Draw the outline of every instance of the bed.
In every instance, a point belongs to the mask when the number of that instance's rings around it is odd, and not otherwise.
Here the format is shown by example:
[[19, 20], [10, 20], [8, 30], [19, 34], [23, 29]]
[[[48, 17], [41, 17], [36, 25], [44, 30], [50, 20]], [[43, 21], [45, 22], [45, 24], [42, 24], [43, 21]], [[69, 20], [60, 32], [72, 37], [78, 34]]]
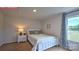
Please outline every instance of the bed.
[[[36, 33], [36, 30], [31, 30], [33, 31], [28, 31], [32, 33], [28, 34], [28, 38], [29, 42], [33, 45], [32, 51], [42, 51], [54, 46], [57, 45], [57, 40], [55, 36], [45, 35], [47, 34], [37, 33], [36, 35], [35, 31]], [[38, 32], [39, 31], [37, 31], [37, 32]]]

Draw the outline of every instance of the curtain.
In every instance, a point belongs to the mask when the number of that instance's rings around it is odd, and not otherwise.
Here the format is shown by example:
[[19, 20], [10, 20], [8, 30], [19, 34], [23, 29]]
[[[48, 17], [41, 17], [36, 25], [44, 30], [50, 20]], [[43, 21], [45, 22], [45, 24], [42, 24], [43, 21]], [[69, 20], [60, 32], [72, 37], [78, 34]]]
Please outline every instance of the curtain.
[[62, 23], [61, 27], [62, 25], [61, 30], [61, 39], [60, 44], [61, 42], [61, 47], [66, 48], [64, 49], [68, 49], [68, 43], [66, 37], [67, 39], [66, 34], [66, 23], [65, 14], [63, 14], [62, 17]]

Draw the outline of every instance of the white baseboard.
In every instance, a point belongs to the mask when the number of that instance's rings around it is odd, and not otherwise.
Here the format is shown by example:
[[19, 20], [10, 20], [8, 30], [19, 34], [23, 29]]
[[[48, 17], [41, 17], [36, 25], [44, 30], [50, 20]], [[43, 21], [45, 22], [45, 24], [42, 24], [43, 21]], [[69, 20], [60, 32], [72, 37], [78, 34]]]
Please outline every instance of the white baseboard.
[[12, 41], [10, 42], [4, 42], [0, 43], [0, 47], [1, 46], [4, 44], [6, 44], [15, 42], [17, 41]]
[[10, 42], [6, 42], [1, 45], [6, 44], [15, 42], [17, 41], [12, 41]]

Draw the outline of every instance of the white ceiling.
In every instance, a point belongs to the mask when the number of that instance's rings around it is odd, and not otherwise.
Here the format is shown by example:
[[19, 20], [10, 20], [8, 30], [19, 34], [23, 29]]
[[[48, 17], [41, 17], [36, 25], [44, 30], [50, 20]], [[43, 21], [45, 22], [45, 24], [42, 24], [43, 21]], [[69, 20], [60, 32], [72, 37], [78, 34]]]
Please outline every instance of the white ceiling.
[[[11, 8], [7, 9], [1, 11], [5, 14], [4, 15], [10, 16], [8, 17], [21, 17], [27, 19], [39, 19], [44, 18], [50, 15], [53, 15], [58, 13], [69, 12], [79, 8], [73, 7], [17, 7], [19, 8], [9, 9]], [[33, 13], [33, 9], [36, 9], [38, 11], [35, 13]]]

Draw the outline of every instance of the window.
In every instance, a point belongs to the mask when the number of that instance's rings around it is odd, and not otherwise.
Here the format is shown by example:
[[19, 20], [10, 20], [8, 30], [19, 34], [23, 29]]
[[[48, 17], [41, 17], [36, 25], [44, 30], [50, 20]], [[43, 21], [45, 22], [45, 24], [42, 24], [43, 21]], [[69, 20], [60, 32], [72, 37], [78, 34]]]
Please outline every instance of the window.
[[79, 17], [73, 17], [68, 19], [67, 30], [67, 39], [72, 41], [79, 42]]
[[79, 50], [79, 11], [75, 11], [77, 12], [73, 12], [65, 15], [65, 19], [66, 23], [65, 21], [66, 26], [65, 27], [66, 32], [65, 35], [66, 33], [66, 37], [67, 43], [66, 44], [68, 47], [68, 49], [73, 50]]

